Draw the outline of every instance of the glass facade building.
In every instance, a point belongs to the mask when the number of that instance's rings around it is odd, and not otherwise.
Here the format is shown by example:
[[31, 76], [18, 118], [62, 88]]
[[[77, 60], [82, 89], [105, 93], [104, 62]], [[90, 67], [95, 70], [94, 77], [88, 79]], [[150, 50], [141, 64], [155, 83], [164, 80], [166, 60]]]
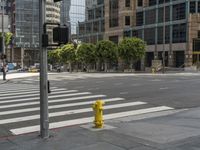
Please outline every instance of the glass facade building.
[[71, 34], [72, 36], [77, 34], [77, 30], [78, 22], [81, 22], [85, 20], [85, 0], [63, 0], [61, 3], [61, 23], [64, 24], [68, 25], [70, 28]]
[[104, 27], [105, 23], [104, 12], [104, 0], [86, 0], [86, 18], [84, 22], [79, 22], [79, 39], [83, 42], [88, 42], [95, 43], [98, 41], [103, 39], [105, 29]]
[[15, 4], [16, 8], [15, 19], [15, 43], [17, 47], [30, 48], [40, 47], [39, 46], [39, 16], [39, 1], [31, 0], [16, 0]]

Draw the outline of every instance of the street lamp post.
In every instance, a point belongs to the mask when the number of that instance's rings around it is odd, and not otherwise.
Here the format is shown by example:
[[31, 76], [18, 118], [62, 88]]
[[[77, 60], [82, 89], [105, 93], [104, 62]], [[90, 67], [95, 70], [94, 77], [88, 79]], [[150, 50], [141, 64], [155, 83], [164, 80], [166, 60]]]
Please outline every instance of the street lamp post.
[[162, 73], [165, 73], [165, 18], [166, 14], [165, 9], [165, 0], [164, 0], [163, 5], [163, 54], [162, 52], [163, 66]]

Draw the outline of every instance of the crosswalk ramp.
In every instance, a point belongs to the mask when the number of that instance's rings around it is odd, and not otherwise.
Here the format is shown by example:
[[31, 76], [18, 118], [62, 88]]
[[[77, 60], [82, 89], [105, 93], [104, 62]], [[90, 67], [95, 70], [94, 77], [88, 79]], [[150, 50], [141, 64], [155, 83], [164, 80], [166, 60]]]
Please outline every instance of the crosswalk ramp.
[[[96, 100], [101, 99], [105, 102], [104, 111], [104, 120], [107, 120], [130, 116], [143, 114], [164, 111], [174, 109], [166, 106], [153, 106], [145, 102], [139, 101], [134, 101], [134, 99], [126, 99], [119, 97], [109, 97], [103, 94], [94, 94], [90, 92], [87, 92], [63, 88], [53, 87], [51, 89], [52, 93], [49, 96], [49, 102], [48, 100], [49, 108], [49, 125], [50, 129], [82, 124], [94, 122], [93, 114], [92, 105]], [[35, 132], [40, 130], [40, 110], [39, 106], [40, 102], [39, 97], [39, 87], [35, 85], [26, 84], [11, 84], [0, 85], [0, 126], [5, 126], [12, 133], [10, 134], [16, 135], [28, 133]]]

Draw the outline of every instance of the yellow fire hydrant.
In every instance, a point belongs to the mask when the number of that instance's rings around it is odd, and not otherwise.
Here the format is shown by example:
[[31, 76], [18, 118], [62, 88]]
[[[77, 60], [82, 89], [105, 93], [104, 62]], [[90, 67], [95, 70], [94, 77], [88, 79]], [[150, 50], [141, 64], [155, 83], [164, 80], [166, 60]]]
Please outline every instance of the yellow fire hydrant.
[[98, 100], [93, 104], [93, 108], [95, 115], [95, 121], [94, 119], [95, 128], [102, 128], [104, 123], [103, 118], [103, 105], [105, 104], [102, 100]]

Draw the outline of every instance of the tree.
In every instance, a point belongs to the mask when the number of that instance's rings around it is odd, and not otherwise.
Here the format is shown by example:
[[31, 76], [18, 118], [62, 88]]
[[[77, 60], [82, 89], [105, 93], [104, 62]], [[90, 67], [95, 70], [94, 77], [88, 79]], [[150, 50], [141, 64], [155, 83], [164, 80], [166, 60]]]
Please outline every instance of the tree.
[[118, 49], [119, 53], [119, 57], [123, 59], [126, 63], [130, 64], [130, 68], [132, 68], [132, 64], [137, 61], [143, 58], [145, 54], [146, 46], [145, 42], [142, 40], [138, 38], [134, 38], [136, 37], [132, 38], [124, 38], [119, 44]]
[[8, 46], [11, 42], [13, 34], [10, 32], [6, 32], [5, 35], [5, 44], [7, 48]]
[[70, 72], [72, 72], [72, 63], [76, 61], [76, 49], [74, 45], [75, 44], [68, 44], [64, 45], [61, 49], [62, 49], [60, 52], [61, 59], [64, 63], [68, 63], [69, 65]]
[[103, 62], [105, 66], [105, 72], [107, 72], [108, 67], [108, 63], [117, 60], [117, 47], [112, 41], [106, 40], [102, 40], [104, 41], [99, 41], [96, 46], [96, 53], [98, 60]]
[[[3, 34], [5, 35], [4, 38], [4, 42], [6, 50], [7, 53], [8, 46], [12, 43], [11, 42], [13, 34], [11, 32], [7, 32]], [[1, 36], [2, 36], [2, 32], [0, 35]]]
[[52, 51], [48, 51], [48, 59], [49, 63], [53, 64], [60, 63], [61, 63], [61, 58], [60, 53], [62, 49], [60, 48], [58, 48]]
[[91, 68], [88, 66], [91, 65], [95, 63], [96, 59], [96, 53], [95, 55], [96, 48], [94, 44], [84, 43], [82, 44], [78, 47], [76, 55], [77, 57], [78, 62], [81, 62], [84, 66], [85, 64], [87, 68]]

